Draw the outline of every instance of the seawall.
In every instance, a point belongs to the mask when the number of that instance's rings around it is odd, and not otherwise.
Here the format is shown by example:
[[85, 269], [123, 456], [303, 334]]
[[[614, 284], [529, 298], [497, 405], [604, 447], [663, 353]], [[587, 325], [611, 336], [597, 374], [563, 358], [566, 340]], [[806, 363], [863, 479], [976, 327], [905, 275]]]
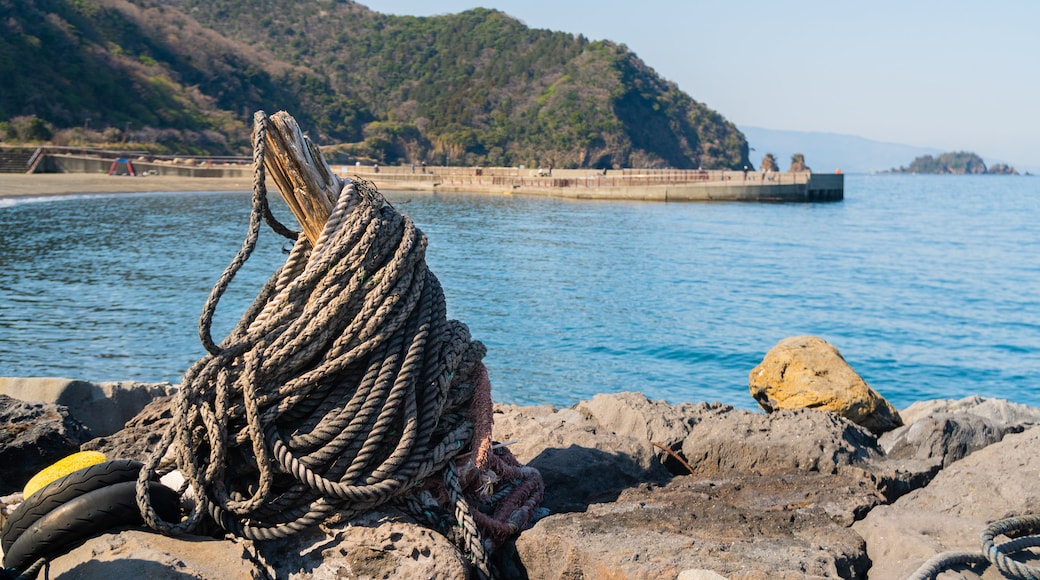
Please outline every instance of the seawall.
[[333, 166], [333, 170], [343, 177], [356, 177], [372, 181], [379, 190], [516, 194], [582, 199], [602, 199], [660, 201], [829, 202], [844, 200], [844, 174], [814, 174], [809, 172], [783, 173], [683, 170], [640, 170], [630, 169], [601, 171], [579, 170], [555, 170], [551, 173], [511, 168], [465, 168], [439, 167], [413, 170], [399, 167], [377, 169], [370, 166]]
[[[621, 169], [609, 170], [572, 169], [552, 170], [498, 167], [438, 167], [351, 165], [333, 165], [332, 170], [342, 177], [357, 177], [371, 181], [381, 190], [515, 194], [581, 199], [600, 199], [658, 201], [830, 202], [844, 200], [844, 174], [792, 173], [716, 170]], [[139, 157], [129, 159], [137, 175], [148, 175], [202, 178], [252, 178], [252, 165], [238, 160], [194, 158], [158, 160]], [[51, 173], [108, 174], [114, 160], [87, 154], [48, 154], [36, 164], [35, 171]]]

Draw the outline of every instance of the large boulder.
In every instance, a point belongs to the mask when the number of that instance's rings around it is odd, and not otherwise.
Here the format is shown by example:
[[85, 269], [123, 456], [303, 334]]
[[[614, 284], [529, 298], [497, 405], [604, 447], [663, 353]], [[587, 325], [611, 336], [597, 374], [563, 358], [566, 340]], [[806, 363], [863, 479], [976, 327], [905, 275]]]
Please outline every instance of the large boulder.
[[135, 459], [143, 462], [150, 457], [172, 420], [174, 395], [159, 397], [149, 403], [119, 431], [110, 435], [96, 438], [86, 442], [81, 446], [81, 450], [93, 450], [102, 452], [111, 459]]
[[27, 402], [53, 403], [67, 407], [72, 415], [89, 428], [97, 436], [105, 436], [121, 430], [127, 421], [134, 417], [153, 399], [173, 393], [177, 389], [168, 383], [153, 384], [128, 381], [99, 383], [63, 378], [36, 378], [0, 377], [0, 393]]
[[973, 414], [936, 413], [884, 434], [879, 440], [888, 457], [892, 459], [913, 459], [934, 462], [943, 467], [961, 459], [973, 452], [999, 441], [1009, 432], [1020, 432], [1021, 428], [1009, 427]]
[[902, 425], [899, 413], [849, 366], [836, 347], [815, 336], [798, 336], [784, 339], [768, 351], [762, 362], [749, 373], [750, 394], [766, 412], [788, 409], [811, 408], [835, 413], [879, 434]]
[[688, 470], [672, 455], [681, 451], [682, 445], [694, 425], [705, 418], [731, 411], [733, 407], [717, 403], [682, 403], [673, 405], [661, 400], [651, 400], [642, 393], [634, 392], [624, 392], [613, 394], [597, 394], [591, 400], [578, 403], [572, 408], [596, 426], [597, 431], [608, 431], [618, 436], [625, 436], [654, 445], [651, 449], [672, 473], [677, 475], [688, 474]]
[[672, 475], [658, 459], [655, 448], [647, 438], [615, 433], [610, 425], [603, 425], [591, 415], [574, 408], [556, 410], [549, 407], [517, 407], [506, 405], [495, 405], [493, 438], [497, 441], [510, 442], [510, 449], [519, 461], [539, 470], [545, 483], [546, 493], [542, 506], [552, 511], [581, 511], [591, 503], [611, 501], [624, 489], [646, 482], [664, 482]]
[[[1011, 516], [1040, 513], [1040, 453], [1040, 428], [1033, 428], [1025, 432], [1007, 435], [1000, 441], [975, 452], [941, 470], [929, 484], [902, 497], [890, 505], [878, 506], [852, 527], [866, 540], [868, 553], [873, 563], [870, 574], [871, 578], [907, 578], [930, 558], [942, 552], [954, 550], [981, 553], [979, 535], [988, 523]], [[970, 578], [979, 577], [973, 573], [962, 577]]]
[[0, 467], [0, 496], [20, 490], [30, 478], [42, 469], [64, 457], [78, 451], [80, 444], [92, 437], [90, 430], [71, 415], [66, 407], [52, 403], [26, 402], [0, 394]]

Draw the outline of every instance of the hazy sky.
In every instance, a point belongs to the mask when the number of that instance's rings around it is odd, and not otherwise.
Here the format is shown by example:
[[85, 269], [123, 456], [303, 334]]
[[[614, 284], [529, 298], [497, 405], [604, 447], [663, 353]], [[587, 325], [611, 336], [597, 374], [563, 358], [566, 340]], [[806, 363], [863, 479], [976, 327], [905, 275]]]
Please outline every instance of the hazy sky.
[[358, 0], [378, 12], [424, 16], [451, 13], [479, 6], [499, 9], [535, 28], [547, 28], [625, 44], [666, 79], [740, 126], [850, 134], [881, 141], [979, 153], [989, 162], [1002, 161], [1025, 166], [1040, 166], [1040, 2], [1033, 0], [981, 2], [917, 0], [849, 2], [815, 0], [802, 2], [649, 0], [623, 2], [616, 0]]

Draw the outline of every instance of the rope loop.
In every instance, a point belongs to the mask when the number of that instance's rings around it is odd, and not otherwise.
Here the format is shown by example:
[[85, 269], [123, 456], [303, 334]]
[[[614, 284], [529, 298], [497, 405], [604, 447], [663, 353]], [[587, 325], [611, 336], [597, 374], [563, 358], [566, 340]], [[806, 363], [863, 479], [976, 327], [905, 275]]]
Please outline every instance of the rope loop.
[[198, 327], [199, 337], [205, 349], [211, 354], [218, 355], [223, 349], [215, 343], [212, 337], [212, 323], [218, 303], [237, 273], [254, 252], [259, 235], [261, 220], [265, 220], [280, 235], [294, 240], [298, 239], [299, 232], [290, 230], [278, 221], [271, 212], [267, 198], [266, 175], [264, 160], [266, 150], [267, 116], [264, 111], [257, 111], [254, 115], [253, 148], [253, 165], [254, 175], [250, 219], [246, 237], [242, 245], [213, 288], [203, 308]]
[[[1014, 580], [1040, 580], [1040, 568], [1017, 561], [1007, 556], [1040, 545], [1040, 515], [1027, 515], [999, 520], [988, 524], [980, 535], [982, 548], [981, 552], [947, 552], [936, 555], [927, 561], [911, 576], [909, 580], [922, 580], [934, 578], [943, 571], [953, 566], [978, 564], [993, 565], [1006, 578]], [[995, 544], [995, 537], [1002, 535], [1014, 536], [1021, 533], [1030, 534], [999, 544]]]

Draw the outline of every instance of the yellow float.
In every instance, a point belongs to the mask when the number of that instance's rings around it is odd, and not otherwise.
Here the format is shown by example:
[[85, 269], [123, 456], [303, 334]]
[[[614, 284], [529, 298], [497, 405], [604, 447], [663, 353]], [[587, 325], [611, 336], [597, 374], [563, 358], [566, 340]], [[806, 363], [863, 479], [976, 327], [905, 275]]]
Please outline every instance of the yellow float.
[[23, 500], [29, 498], [32, 494], [54, 481], [79, 470], [108, 460], [103, 453], [96, 451], [81, 451], [68, 456], [43, 469], [31, 478], [23, 490]]

